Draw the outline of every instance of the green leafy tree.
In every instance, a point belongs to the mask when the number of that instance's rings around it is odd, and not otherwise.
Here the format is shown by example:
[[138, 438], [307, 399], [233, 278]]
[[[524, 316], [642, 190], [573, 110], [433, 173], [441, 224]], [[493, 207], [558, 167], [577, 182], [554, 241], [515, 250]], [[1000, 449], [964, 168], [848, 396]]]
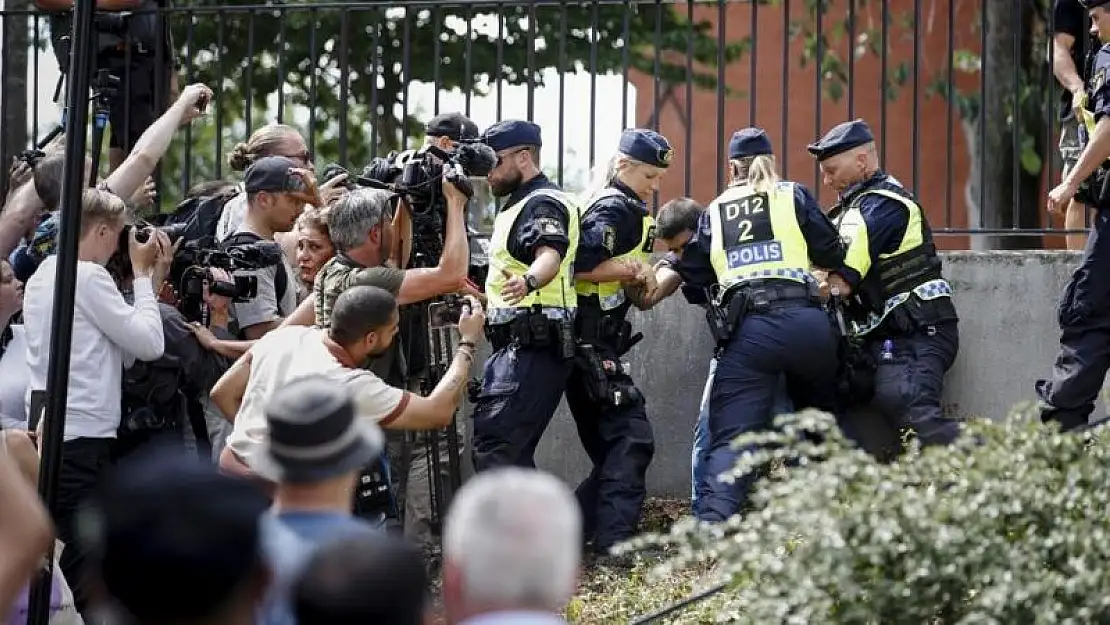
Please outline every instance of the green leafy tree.
[[[691, 22], [668, 4], [635, 0], [619, 3], [597, 2], [555, 5], [517, 0], [487, 7], [418, 4], [405, 10], [404, 4], [350, 2], [350, 7], [318, 9], [310, 2], [289, 2], [262, 12], [206, 12], [215, 2], [194, 2], [173, 15], [173, 35], [187, 79], [207, 82], [218, 93], [216, 104], [223, 120], [246, 120], [249, 112], [252, 128], [280, 116], [289, 121], [291, 111], [308, 112], [312, 117], [301, 129], [312, 136], [318, 163], [337, 161], [360, 167], [374, 156], [415, 144], [431, 111], [415, 111], [407, 88], [411, 82], [434, 83], [442, 90], [487, 95], [496, 84], [542, 86], [544, 70], [585, 71], [604, 74], [629, 68], [658, 75], [664, 83], [687, 81], [686, 55], [693, 50], [693, 82], [703, 88], [716, 88], [717, 32], [707, 21]], [[223, 154], [248, 131], [244, 123], [226, 128], [205, 147], [198, 143], [191, 163], [173, 162], [168, 171], [185, 172], [195, 163], [214, 172], [219, 167], [195, 159], [212, 159], [217, 141]], [[728, 43], [721, 52], [726, 62], [738, 58], [745, 43]]]
[[[1047, 141], [1055, 106], [1051, 85], [1055, 85], [1044, 51], [1048, 43], [1048, 12], [1052, 5], [1046, 0], [1029, 0], [1017, 3], [984, 1], [975, 3], [979, 11], [972, 31], [980, 36], [986, 20], [985, 54], [962, 48], [953, 50], [953, 74], [986, 75], [986, 91], [950, 89], [947, 62], [939, 72], [922, 73], [920, 87], [927, 97], [938, 96], [949, 100], [959, 116], [971, 166], [964, 194], [969, 226], [996, 229], [1039, 227], [1043, 198], [1041, 182], [1052, 146]], [[844, 12], [842, 2], [834, 12], [830, 0], [806, 0], [807, 16], [792, 24], [792, 36], [804, 42], [801, 65], [819, 64], [825, 96], [836, 101], [844, 96], [848, 78], [848, 53], [857, 56], [890, 54], [882, 49], [883, 29], [887, 28], [888, 49], [901, 40], [914, 41], [914, 10], [894, 10], [875, 0], [854, 0], [854, 12]], [[887, 97], [892, 101], [912, 86], [912, 59], [889, 63], [886, 73]], [[988, 248], [1014, 248], [1040, 245], [1035, 237], [992, 237], [973, 242]], [[927, 35], [930, 24], [922, 22], [915, 33], [919, 40]], [[943, 15], [936, 22], [946, 25], [948, 17]], [[1015, 160], [1021, 165], [1014, 171]]]

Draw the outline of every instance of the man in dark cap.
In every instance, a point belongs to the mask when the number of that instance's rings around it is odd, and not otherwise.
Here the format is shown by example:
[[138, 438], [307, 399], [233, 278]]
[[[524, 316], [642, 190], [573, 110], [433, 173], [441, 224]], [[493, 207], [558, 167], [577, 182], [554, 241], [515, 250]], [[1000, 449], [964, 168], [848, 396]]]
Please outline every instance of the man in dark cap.
[[944, 278], [925, 210], [898, 181], [880, 169], [872, 133], [865, 121], [857, 119], [839, 124], [806, 149], [819, 161], [824, 183], [838, 191], [840, 208], [833, 211], [859, 211], [860, 221], [846, 253], [844, 267], [831, 270], [824, 288], [841, 297], [852, 297], [856, 306], [851, 307], [854, 335], [864, 338], [864, 349], [877, 364], [873, 397], [853, 397], [855, 404], [869, 403], [895, 427], [911, 429], [924, 445], [949, 445], [961, 431], [957, 422], [944, 415], [941, 404], [944, 375], [956, 358], [959, 342], [957, 313], [951, 298], [952, 288]]
[[504, 465], [534, 467], [534, 451], [562, 397], [570, 372], [575, 349], [573, 321], [577, 300], [574, 286], [573, 265], [579, 237], [578, 203], [550, 181], [540, 170], [541, 127], [529, 121], [507, 120], [496, 123], [484, 132], [482, 139], [498, 155], [498, 164], [486, 176], [493, 194], [506, 199], [495, 220], [490, 243], [488, 276], [484, 287], [488, 301], [487, 330], [494, 352], [485, 364], [485, 374], [473, 414], [473, 459], [477, 472]]
[[[223, 241], [222, 245], [227, 248], [263, 242], [274, 242], [275, 234], [291, 231], [305, 204], [322, 205], [312, 172], [299, 166], [291, 158], [276, 156], [257, 159], [245, 170], [244, 183], [248, 206], [246, 215], [238, 230]], [[296, 309], [297, 303], [294, 273], [287, 258], [283, 255], [280, 263], [257, 270], [243, 270], [236, 272], [236, 276], [253, 276], [257, 278], [257, 295], [248, 302], [237, 302], [232, 305], [232, 314], [237, 324], [241, 338], [255, 340], [278, 326], [281, 321]]]
[[729, 485], [713, 478], [733, 469], [737, 453], [730, 444], [740, 434], [772, 428], [777, 394], [784, 375], [795, 409], [812, 407], [835, 413], [836, 340], [820, 299], [817, 282], [810, 272], [810, 266], [841, 267], [845, 258], [836, 232], [808, 190], [800, 184], [780, 180], [770, 140], [761, 128], [746, 128], [734, 134], [729, 144], [730, 185], [700, 216], [696, 230], [667, 269], [679, 273], [686, 293], [701, 291], [705, 298], [687, 297], [693, 304], [706, 301], [722, 324], [710, 328], [716, 340], [717, 364], [709, 392], [708, 450], [704, 459], [706, 479], [696, 500], [694, 515], [704, 522], [722, 522], [745, 508], [755, 476], [748, 475]]
[[625, 318], [634, 301], [640, 305], [653, 288], [654, 276], [651, 261], [656, 226], [647, 205], [672, 161], [675, 152], [665, 136], [647, 129], [631, 129], [623, 131], [618, 148], [602, 178], [596, 181], [584, 197], [579, 246], [574, 265], [578, 307], [576, 328], [581, 347], [567, 390], [567, 400], [582, 443], [594, 467], [576, 491], [584, 515], [587, 540], [595, 554], [604, 557], [612, 546], [635, 535], [646, 490], [646, 473], [654, 453], [653, 431], [646, 415], [644, 397], [622, 366], [621, 357], [639, 340], [632, 336], [632, 324]]
[[229, 625], [248, 625], [255, 622], [256, 611], [265, 594], [270, 577], [264, 550], [264, 513], [268, 502], [248, 483], [219, 474], [215, 467], [167, 448], [142, 452], [120, 466], [92, 500], [92, 505], [81, 513], [84, 540], [93, 555], [92, 573], [99, 578], [109, 599], [108, 611], [123, 611], [120, 621], [139, 625], [159, 623], [225, 623]]
[[[427, 136], [435, 139], [438, 147], [449, 151], [455, 148], [458, 143], [479, 141], [480, 135], [478, 126], [466, 116], [458, 112], [439, 114], [427, 123], [425, 131]], [[451, 143], [441, 142], [444, 138]]]
[[1105, 42], [1110, 41], [1110, 0], [1082, 0], [1103, 45], [1095, 55], [1086, 87], [1086, 106], [1081, 112], [1088, 139], [1074, 166], [1061, 183], [1048, 194], [1048, 210], [1061, 211], [1090, 177], [1094, 176], [1093, 207], [1097, 210], [1081, 264], [1066, 287], [1059, 308], [1058, 320], [1061, 328], [1061, 345], [1051, 378], [1036, 381], [1036, 390], [1041, 402], [1041, 418], [1045, 421], [1056, 421], [1063, 430], [1072, 430], [1086, 426], [1110, 366], [1110, 348], [1105, 341], [1107, 322], [1110, 317], [1110, 274], [1106, 272], [1107, 257], [1110, 252], [1110, 213], [1105, 181], [1110, 153], [1110, 47]]

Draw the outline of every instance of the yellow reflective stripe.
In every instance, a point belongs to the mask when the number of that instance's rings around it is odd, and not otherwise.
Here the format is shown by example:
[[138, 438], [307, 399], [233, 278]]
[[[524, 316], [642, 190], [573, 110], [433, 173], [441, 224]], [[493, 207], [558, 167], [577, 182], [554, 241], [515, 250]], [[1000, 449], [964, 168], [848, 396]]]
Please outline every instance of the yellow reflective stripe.
[[871, 266], [871, 258], [868, 228], [866, 220], [861, 219], [853, 234], [853, 238], [847, 249], [844, 262], [846, 266], [856, 271], [862, 279], [867, 273]]
[[[793, 183], [781, 182], [765, 193], [746, 185], [732, 187], [711, 203], [709, 209], [711, 237], [710, 261], [720, 285], [725, 289], [741, 281], [773, 278], [806, 282], [809, 268], [808, 246], [797, 219], [794, 200]], [[735, 212], [729, 218], [740, 235], [739, 241], [725, 241], [725, 224], [721, 217], [722, 210]], [[763, 207], [764, 197], [767, 205]]]

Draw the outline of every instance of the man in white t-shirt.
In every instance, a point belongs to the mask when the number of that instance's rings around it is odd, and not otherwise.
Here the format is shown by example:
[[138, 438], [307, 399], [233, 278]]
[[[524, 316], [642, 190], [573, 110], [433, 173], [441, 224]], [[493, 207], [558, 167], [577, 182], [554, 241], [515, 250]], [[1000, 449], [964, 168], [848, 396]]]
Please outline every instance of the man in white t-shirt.
[[358, 368], [360, 364], [388, 349], [397, 331], [399, 317], [395, 297], [385, 290], [371, 285], [348, 289], [335, 302], [330, 329], [298, 326], [285, 326], [268, 333], [228, 370], [212, 390], [213, 403], [233, 422], [233, 430], [220, 457], [220, 466], [226, 472], [257, 479], [265, 486], [272, 486], [250, 470], [255, 455], [269, 433], [264, 409], [269, 399], [278, 390], [293, 380], [310, 375], [322, 375], [349, 388], [359, 406], [359, 413], [375, 420], [383, 428], [418, 430], [441, 428], [450, 423], [468, 379], [477, 343], [483, 339], [484, 314], [477, 300], [470, 301], [470, 310], [464, 309], [459, 321], [460, 341], [451, 364], [436, 388], [426, 397], [415, 396], [408, 391], [390, 386], [370, 371]]
[[[75, 513], [82, 500], [95, 487], [104, 468], [121, 422], [122, 369], [136, 360], [153, 361], [163, 356], [164, 336], [154, 285], [162, 283], [173, 249], [166, 234], [154, 230], [145, 244], [137, 242], [133, 231], [128, 245], [133, 273], [134, 306], [127, 303], [104, 265], [114, 255], [129, 213], [123, 201], [105, 190], [87, 189], [83, 195], [69, 378], [65, 417], [63, 453], [57, 498], [51, 511], [64, 547], [59, 566], [73, 587], [77, 607], [83, 613], [90, 597], [81, 571], [86, 557], [76, 540]], [[33, 391], [46, 391], [58, 256], [47, 257], [24, 286], [24, 311], [29, 387], [25, 400], [29, 413]]]

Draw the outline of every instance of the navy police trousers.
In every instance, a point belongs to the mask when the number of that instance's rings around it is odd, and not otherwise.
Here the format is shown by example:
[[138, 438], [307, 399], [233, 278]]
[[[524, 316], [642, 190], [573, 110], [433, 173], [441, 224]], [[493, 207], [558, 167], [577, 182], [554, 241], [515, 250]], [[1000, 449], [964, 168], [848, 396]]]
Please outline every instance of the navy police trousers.
[[472, 448], [474, 467], [477, 472], [502, 466], [516, 466], [534, 468], [534, 452], [562, 398], [572, 366], [571, 361], [560, 358], [553, 347], [524, 347], [509, 345], [494, 351], [485, 364], [483, 382], [473, 412]]
[[729, 485], [715, 478], [734, 469], [737, 451], [730, 449], [731, 442], [740, 434], [772, 428], [776, 395], [781, 376], [785, 376], [788, 393], [796, 411], [811, 407], [836, 413], [837, 341], [829, 318], [821, 308], [800, 304], [747, 315], [735, 330], [732, 338], [719, 357], [710, 395], [709, 444], [706, 470], [710, 478], [708, 491], [697, 501], [694, 513], [699, 520], [710, 522], [724, 521], [744, 508], [757, 475], [749, 474]]
[[[644, 399], [629, 376], [619, 373], [611, 373], [607, 378], [612, 388], [621, 390], [623, 401], [618, 407], [611, 402], [592, 401], [587, 390], [585, 373], [575, 368], [567, 387], [567, 400], [582, 444], [593, 465], [590, 473], [577, 489], [576, 494], [583, 514], [585, 539], [592, 542], [594, 551], [604, 552], [614, 545], [635, 535], [646, 493], [646, 474], [654, 454], [654, 439], [652, 427], [646, 415]], [[614, 354], [599, 347], [604, 357], [618, 360]]]
[[1110, 367], [1110, 211], [1100, 210], [1095, 214], [1094, 223], [1085, 248], [1082, 262], [1067, 285], [1058, 306], [1058, 320], [1061, 330], [1060, 349], [1055, 362], [1051, 378], [1038, 380], [1035, 389], [1042, 403], [1041, 416], [1043, 421], [1057, 421], [1065, 431], [1083, 427], [1087, 424]]

